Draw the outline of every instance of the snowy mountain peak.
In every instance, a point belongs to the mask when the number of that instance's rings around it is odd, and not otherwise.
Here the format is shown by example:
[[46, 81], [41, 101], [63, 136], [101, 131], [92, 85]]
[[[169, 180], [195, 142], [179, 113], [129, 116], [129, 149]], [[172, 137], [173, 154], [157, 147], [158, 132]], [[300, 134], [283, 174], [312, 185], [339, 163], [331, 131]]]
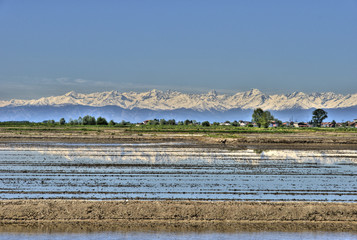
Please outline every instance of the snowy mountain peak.
[[213, 97], [217, 96], [217, 92], [214, 90], [210, 90], [212, 91], [209, 91], [207, 95], [210, 96], [215, 96]]
[[247, 109], [261, 108], [265, 110], [281, 110], [297, 108], [303, 109], [318, 108], [341, 108], [357, 106], [357, 94], [350, 94], [346, 95], [331, 93], [314, 93], [308, 94], [301, 92], [294, 92], [290, 94], [284, 94], [266, 95], [256, 88], [245, 92], [239, 92], [233, 95], [226, 95], [218, 94], [214, 89], [205, 94], [188, 94], [170, 90], [164, 91], [154, 89], [143, 93], [131, 92], [120, 93], [119, 91], [113, 91], [85, 94], [78, 93], [74, 91], [69, 92], [61, 96], [56, 96], [31, 100], [18, 100], [0, 101], [0, 107], [29, 106], [53, 106], [76, 105], [99, 107], [106, 106], [118, 106], [125, 109], [131, 109], [135, 108], [157, 110], [191, 109], [198, 111], [214, 110], [223, 111], [240, 108]]
[[253, 95], [258, 95], [263, 94], [259, 89], [252, 89], [248, 92]]
[[256, 89], [252, 89], [250, 90], [245, 92], [244, 95], [247, 97], [253, 97], [257, 96], [264, 95], [260, 90]]
[[77, 93], [75, 91], [71, 91], [67, 93], [63, 96], [73, 97], [77, 97]]

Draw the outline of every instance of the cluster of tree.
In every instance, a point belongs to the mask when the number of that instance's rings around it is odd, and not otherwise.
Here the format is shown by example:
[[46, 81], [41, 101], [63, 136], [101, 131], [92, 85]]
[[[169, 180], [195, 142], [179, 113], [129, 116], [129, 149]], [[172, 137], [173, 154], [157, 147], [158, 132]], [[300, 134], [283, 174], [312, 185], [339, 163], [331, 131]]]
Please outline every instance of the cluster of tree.
[[174, 119], [167, 120], [163, 119], [152, 119], [154, 120], [149, 120], [148, 124], [151, 125], [176, 125], [176, 120]]
[[44, 121], [43, 122], [43, 123], [48, 124], [55, 124], [56, 123], [55, 120], [46, 120]]
[[166, 119], [152, 119], [154, 120], [149, 120], [147, 124], [150, 125], [199, 125], [200, 123], [195, 120], [191, 120], [187, 119], [184, 121], [177, 121], [174, 119], [164, 120]]
[[277, 119], [275, 119], [273, 115], [268, 111], [264, 111], [260, 108], [256, 108], [258, 109], [255, 109], [252, 115], [252, 121], [256, 123], [259, 128], [264, 127], [264, 128], [268, 128], [269, 126], [273, 121], [281, 123], [281, 121]]
[[[107, 120], [103, 117], [99, 117], [96, 119], [95, 117], [88, 115], [87, 115], [82, 118], [82, 117], [77, 118], [79, 119], [70, 119], [68, 123], [68, 124], [73, 125], [109, 125], [113, 126], [117, 124], [112, 120], [110, 120], [108, 124]], [[59, 121], [60, 126], [61, 125], [63, 125], [67, 124], [66, 120], [63, 118], [62, 117]], [[54, 120], [48, 120], [47, 123], [55, 123]], [[123, 121], [120, 123], [124, 125], [128, 123], [124, 121]]]
[[[273, 121], [277, 123], [278, 127], [279, 126], [283, 123], [279, 120], [274, 118], [274, 116], [268, 111], [264, 111], [260, 108], [256, 108], [258, 109], [255, 109], [252, 115], [252, 121], [256, 123], [258, 127], [262, 127], [267, 128]], [[315, 109], [312, 114], [313, 116], [311, 121], [309, 122], [315, 127], [321, 127], [323, 120], [327, 118], [327, 112], [322, 109]], [[333, 121], [332, 122], [333, 127], [335, 127], [336, 123], [337, 122]], [[293, 126], [294, 122], [290, 122], [290, 126]]]

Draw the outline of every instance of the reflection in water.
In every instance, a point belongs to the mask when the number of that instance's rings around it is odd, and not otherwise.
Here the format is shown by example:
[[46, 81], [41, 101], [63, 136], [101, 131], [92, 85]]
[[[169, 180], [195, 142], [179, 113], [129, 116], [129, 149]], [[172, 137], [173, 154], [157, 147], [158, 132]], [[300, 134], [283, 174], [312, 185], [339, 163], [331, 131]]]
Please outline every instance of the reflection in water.
[[213, 149], [175, 144], [60, 144], [56, 143], [36, 144], [27, 144], [13, 143], [11, 144], [0, 144], [0, 198], [58, 198], [117, 199], [217, 199], [252, 200], [302, 200], [325, 201], [356, 201], [357, 195], [356, 175], [357, 171], [357, 150], [308, 150], [272, 150], [266, 151]]
[[287, 162], [331, 164], [342, 163], [357, 163], [357, 150], [256, 150], [237, 150], [211, 149], [196, 147], [192, 148], [188, 147], [182, 147], [167, 145], [157, 144], [159, 145], [149, 144], [96, 144], [85, 145], [79, 144], [67, 144], [62, 146], [57, 144], [31, 145], [23, 145], [0, 146], [0, 151], [13, 151], [15, 154], [21, 152], [29, 154], [32, 152], [37, 152], [43, 155], [50, 155], [55, 156], [62, 160], [66, 159], [72, 161], [98, 162], [127, 163], [132, 164], [137, 163], [166, 164], [220, 164], [218, 163], [226, 164], [230, 161], [257, 164], [261, 164], [268, 161], [282, 161]]

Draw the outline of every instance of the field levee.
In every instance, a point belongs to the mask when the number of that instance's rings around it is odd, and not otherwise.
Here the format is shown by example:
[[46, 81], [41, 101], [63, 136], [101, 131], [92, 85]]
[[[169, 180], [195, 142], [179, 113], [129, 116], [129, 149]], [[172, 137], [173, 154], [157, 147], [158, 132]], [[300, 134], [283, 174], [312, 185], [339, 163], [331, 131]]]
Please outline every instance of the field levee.
[[152, 143], [163, 142], [184, 142], [209, 147], [227, 148], [240, 149], [244, 148], [277, 149], [357, 149], [357, 129], [268, 129], [269, 130], [254, 128], [234, 128], [230, 127], [217, 129], [191, 126], [183, 129], [178, 128], [179, 126], [166, 129], [162, 129], [134, 127], [126, 128], [102, 126], [56, 126], [0, 126], [0, 142], [44, 142], [48, 141], [57, 142], [86, 143], [137, 143], [148, 142]]
[[0, 200], [0, 232], [19, 232], [23, 231], [46, 232], [121, 231], [143, 231], [147, 230], [170, 231], [220, 231], [224, 232], [243, 231], [342, 231], [357, 232], [357, 203], [281, 202], [250, 202], [228, 201], [137, 201], [133, 200], [125, 201], [99, 201], [77, 200], [55, 200]]

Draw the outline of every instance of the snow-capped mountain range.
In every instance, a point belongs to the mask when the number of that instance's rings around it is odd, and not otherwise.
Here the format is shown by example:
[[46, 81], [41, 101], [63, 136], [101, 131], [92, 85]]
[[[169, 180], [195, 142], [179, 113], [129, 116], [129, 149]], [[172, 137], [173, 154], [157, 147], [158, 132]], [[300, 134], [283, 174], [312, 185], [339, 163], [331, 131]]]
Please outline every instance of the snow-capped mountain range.
[[283, 94], [267, 95], [256, 89], [251, 90], [230, 95], [217, 94], [214, 90], [204, 94], [188, 94], [175, 91], [165, 91], [153, 90], [141, 93], [133, 92], [126, 92], [122, 93], [115, 91], [86, 94], [77, 93], [72, 91], [64, 95], [42, 98], [34, 100], [20, 100], [0, 101], [0, 121], [41, 121], [51, 119], [58, 120], [63, 117], [67, 120], [76, 119], [81, 116], [89, 115], [97, 117], [101, 116], [118, 122], [122, 120], [136, 122], [157, 118], [182, 120], [189, 119], [201, 121], [251, 120], [253, 109], [260, 107], [264, 110], [270, 110], [274, 116], [283, 121], [307, 121], [311, 120], [313, 109], [322, 108], [328, 111], [329, 120], [343, 121], [357, 119], [357, 94], [346, 95], [331, 93], [317, 93], [307, 94], [300, 92], [296, 92], [289, 94]]
[[289, 94], [280, 94], [268, 95], [263, 93], [257, 89], [253, 89], [245, 92], [239, 92], [233, 95], [218, 94], [213, 90], [205, 94], [188, 94], [175, 91], [167, 91], [153, 90], [146, 92], [139, 93], [135, 92], [125, 92], [121, 93], [117, 91], [103, 92], [84, 94], [73, 92], [73, 91], [61, 96], [55, 96], [31, 100], [21, 100], [15, 99], [7, 101], [0, 101], [0, 107], [40, 106], [58, 106], [77, 105], [94, 107], [115, 106], [125, 109], [145, 109], [157, 111], [162, 110], [167, 110], [188, 109], [201, 112], [206, 111], [225, 111], [233, 109], [250, 109], [261, 108], [265, 110], [276, 110], [278, 111], [290, 109], [303, 109], [322, 108], [326, 109], [337, 108], [344, 108], [357, 106], [357, 93], [345, 95], [330, 92], [324, 93], [314, 93], [308, 94], [301, 92], [296, 92]]

